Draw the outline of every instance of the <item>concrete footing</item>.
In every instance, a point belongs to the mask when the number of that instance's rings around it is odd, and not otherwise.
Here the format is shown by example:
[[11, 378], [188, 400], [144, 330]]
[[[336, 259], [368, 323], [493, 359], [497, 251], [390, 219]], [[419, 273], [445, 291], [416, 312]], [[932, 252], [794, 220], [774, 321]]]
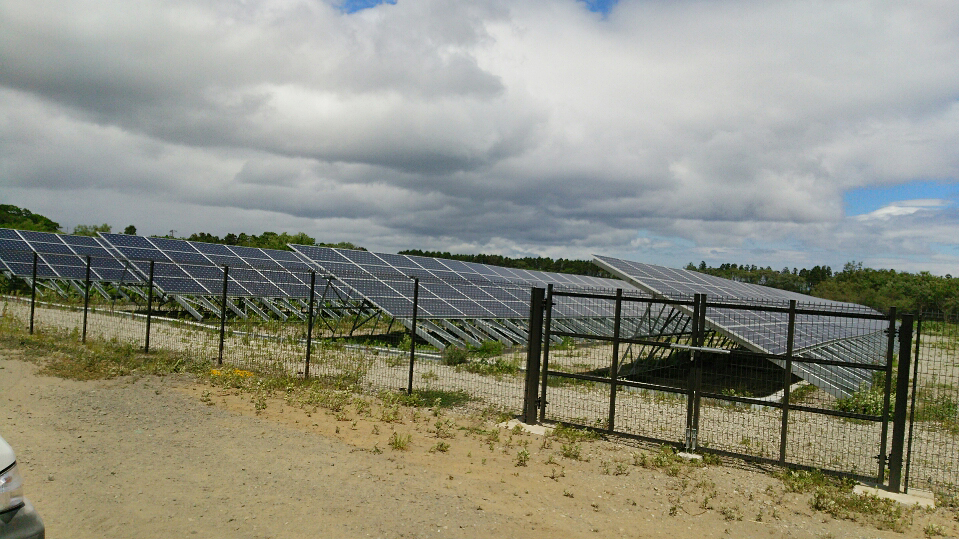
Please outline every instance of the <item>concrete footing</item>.
[[877, 496], [881, 498], [890, 499], [904, 505], [916, 505], [933, 508], [935, 507], [935, 499], [933, 493], [917, 489], [911, 489], [908, 494], [890, 492], [885, 490], [870, 486], [860, 484], [854, 487], [854, 492], [861, 495], [866, 494]]

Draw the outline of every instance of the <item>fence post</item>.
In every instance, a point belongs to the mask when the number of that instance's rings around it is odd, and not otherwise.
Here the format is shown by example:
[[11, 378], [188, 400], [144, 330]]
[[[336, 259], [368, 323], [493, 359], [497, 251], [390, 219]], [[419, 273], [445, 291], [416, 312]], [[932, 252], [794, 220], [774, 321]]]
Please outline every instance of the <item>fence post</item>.
[[[694, 412], [697, 389], [695, 384], [696, 376], [695, 376], [697, 357], [698, 352], [695, 350], [689, 350], [691, 364], [692, 363], [687, 381], [688, 386], [687, 391], [687, 404], [686, 425], [685, 448], [688, 451], [695, 451], [696, 443], [697, 434], [695, 424], [695, 416]], [[698, 346], [701, 328], [699, 326], [700, 322], [701, 294], [694, 294], [691, 346]]]
[[229, 266], [223, 265], [224, 273], [221, 301], [220, 331], [219, 340], [219, 344], [218, 365], [222, 365], [223, 361], [223, 357], [225, 334], [225, 323], [227, 307], [228, 275]]
[[30, 320], [30, 335], [33, 335], [34, 329], [36, 294], [37, 267], [38, 265], [38, 253], [34, 251], [33, 256], [32, 274], [31, 289], [31, 297]]
[[889, 314], [889, 325], [886, 331], [887, 335], [886, 366], [885, 370], [884, 399], [881, 422], [881, 430], [880, 453], [878, 457], [879, 466], [878, 483], [881, 484], [885, 481], [885, 470], [887, 463], [888, 426], [891, 390], [891, 380], [893, 372], [894, 349], [896, 337], [896, 329], [897, 311], [895, 307], [891, 307]]
[[785, 465], [786, 459], [787, 438], [788, 430], [788, 420], [790, 400], [790, 388], [792, 381], [792, 360], [794, 344], [797, 300], [789, 300], [789, 306], [785, 367], [783, 386], [783, 397], [781, 403], [782, 408], [781, 422], [780, 451], [779, 460], [781, 465]]
[[523, 422], [529, 424], [535, 423], [537, 419], [537, 402], [542, 340], [543, 336], [543, 311], [545, 295], [545, 289], [534, 286], [531, 290], [530, 303], [530, 310], [525, 383], [524, 402], [522, 418]]
[[619, 353], [621, 322], [621, 315], [623, 290], [621, 288], [616, 290], [616, 297], [612, 349], [613, 354], [610, 372], [610, 395], [609, 410], [607, 424], [607, 431], [611, 433], [614, 431], [615, 409], [616, 403], [617, 385], [619, 361]]
[[923, 319], [921, 310], [915, 321], [915, 333], [913, 356], [912, 385], [910, 406], [908, 439], [905, 457], [903, 484], [903, 493], [908, 493], [912, 450], [913, 436], [914, 418], [916, 407], [917, 389], [917, 385], [919, 374], [919, 355], [921, 343], [922, 319]]
[[310, 376], [309, 372], [310, 368], [312, 337], [314, 314], [315, 288], [315, 271], [311, 271], [309, 304], [307, 336], [306, 355], [304, 376], [307, 380]]
[[87, 255], [84, 291], [84, 299], [83, 322], [81, 343], [86, 343], [89, 298], [91, 271], [91, 259], [90, 255]]
[[419, 278], [414, 277], [413, 302], [412, 310], [411, 329], [410, 354], [409, 373], [408, 379], [407, 394], [411, 395], [413, 391], [413, 385], [416, 335], [418, 300], [419, 282]]
[[146, 329], [144, 353], [149, 353], [151, 324], [152, 318], [152, 308], [154, 279], [154, 272], [155, 260], [150, 260], [147, 304], [146, 325]]
[[893, 435], [889, 465], [889, 489], [894, 492], [900, 492], [902, 474], [905, 432], [909, 386], [910, 357], [912, 348], [913, 315], [904, 315], [899, 330], [899, 359], [897, 376], [895, 409], [893, 420]]
[[548, 284], [544, 306], [545, 311], [543, 327], [542, 369], [542, 388], [539, 403], [539, 418], [541, 422], [545, 420], [545, 410], [548, 403], [547, 398], [548, 375], [551, 329], [550, 330], [551, 322], [553, 299], [553, 284]]

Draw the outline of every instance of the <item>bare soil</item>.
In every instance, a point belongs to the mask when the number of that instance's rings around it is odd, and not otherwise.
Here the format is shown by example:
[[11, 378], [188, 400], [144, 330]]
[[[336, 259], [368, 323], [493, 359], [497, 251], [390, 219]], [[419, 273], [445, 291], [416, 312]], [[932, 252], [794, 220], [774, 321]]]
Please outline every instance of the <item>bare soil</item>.
[[[502, 428], [479, 416], [401, 407], [398, 418], [387, 418], [377, 403], [368, 411], [349, 409], [336, 414], [302, 409], [277, 398], [263, 400], [242, 392], [209, 387], [188, 376], [130, 376], [113, 380], [79, 382], [37, 375], [37, 364], [24, 361], [19, 350], [0, 350], [0, 431], [16, 449], [26, 480], [27, 493], [45, 520], [50, 537], [173, 537], [191, 535], [216, 538], [359, 537], [408, 538], [443, 537], [798, 537], [926, 537], [928, 531], [959, 537], [955, 513], [944, 509], [915, 512], [905, 533], [877, 529], [872, 523], [835, 519], [810, 507], [810, 494], [787, 493], [782, 482], [764, 471], [730, 463], [701, 467], [653, 464], [656, 450], [603, 440], [583, 442], [580, 460], [565, 457], [561, 441]], [[411, 436], [406, 449], [394, 449], [389, 441]], [[636, 465], [642, 453], [648, 457], [646, 466]]]

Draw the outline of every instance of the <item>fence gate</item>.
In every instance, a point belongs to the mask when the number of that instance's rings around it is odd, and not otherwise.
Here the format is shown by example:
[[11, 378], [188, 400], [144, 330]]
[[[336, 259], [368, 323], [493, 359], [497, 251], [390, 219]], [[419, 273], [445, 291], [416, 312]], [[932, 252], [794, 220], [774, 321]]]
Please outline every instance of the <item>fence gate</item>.
[[830, 304], [814, 305], [709, 299], [704, 294], [681, 298], [659, 298], [633, 291], [588, 293], [550, 288], [533, 290], [524, 420], [560, 422], [673, 446], [690, 451], [706, 451], [749, 459], [836, 472], [901, 491], [907, 402], [892, 395], [907, 395], [912, 351], [912, 316], [904, 316], [899, 324], [894, 310], [888, 315], [857, 306]]

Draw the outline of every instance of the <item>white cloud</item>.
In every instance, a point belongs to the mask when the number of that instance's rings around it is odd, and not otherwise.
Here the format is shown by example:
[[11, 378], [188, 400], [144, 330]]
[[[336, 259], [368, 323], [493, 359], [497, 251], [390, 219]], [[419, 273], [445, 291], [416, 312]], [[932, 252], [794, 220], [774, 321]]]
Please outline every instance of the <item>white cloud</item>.
[[650, 2], [622, 0], [605, 19], [574, 0], [540, 2], [409, 0], [346, 15], [328, 3], [304, 0], [250, 0], [245, 2], [13, 0], [0, 6], [0, 180], [10, 201], [53, 216], [87, 215], [90, 222], [137, 219], [138, 229], [220, 232], [291, 227], [325, 239], [344, 239], [382, 250], [413, 247], [577, 256], [606, 252], [678, 265], [704, 256], [800, 265], [854, 259], [949, 264], [937, 246], [957, 243], [943, 231], [956, 224], [955, 207], [897, 203], [857, 219], [843, 217], [844, 190], [932, 179], [956, 183], [959, 169], [959, 5], [947, 2]]

